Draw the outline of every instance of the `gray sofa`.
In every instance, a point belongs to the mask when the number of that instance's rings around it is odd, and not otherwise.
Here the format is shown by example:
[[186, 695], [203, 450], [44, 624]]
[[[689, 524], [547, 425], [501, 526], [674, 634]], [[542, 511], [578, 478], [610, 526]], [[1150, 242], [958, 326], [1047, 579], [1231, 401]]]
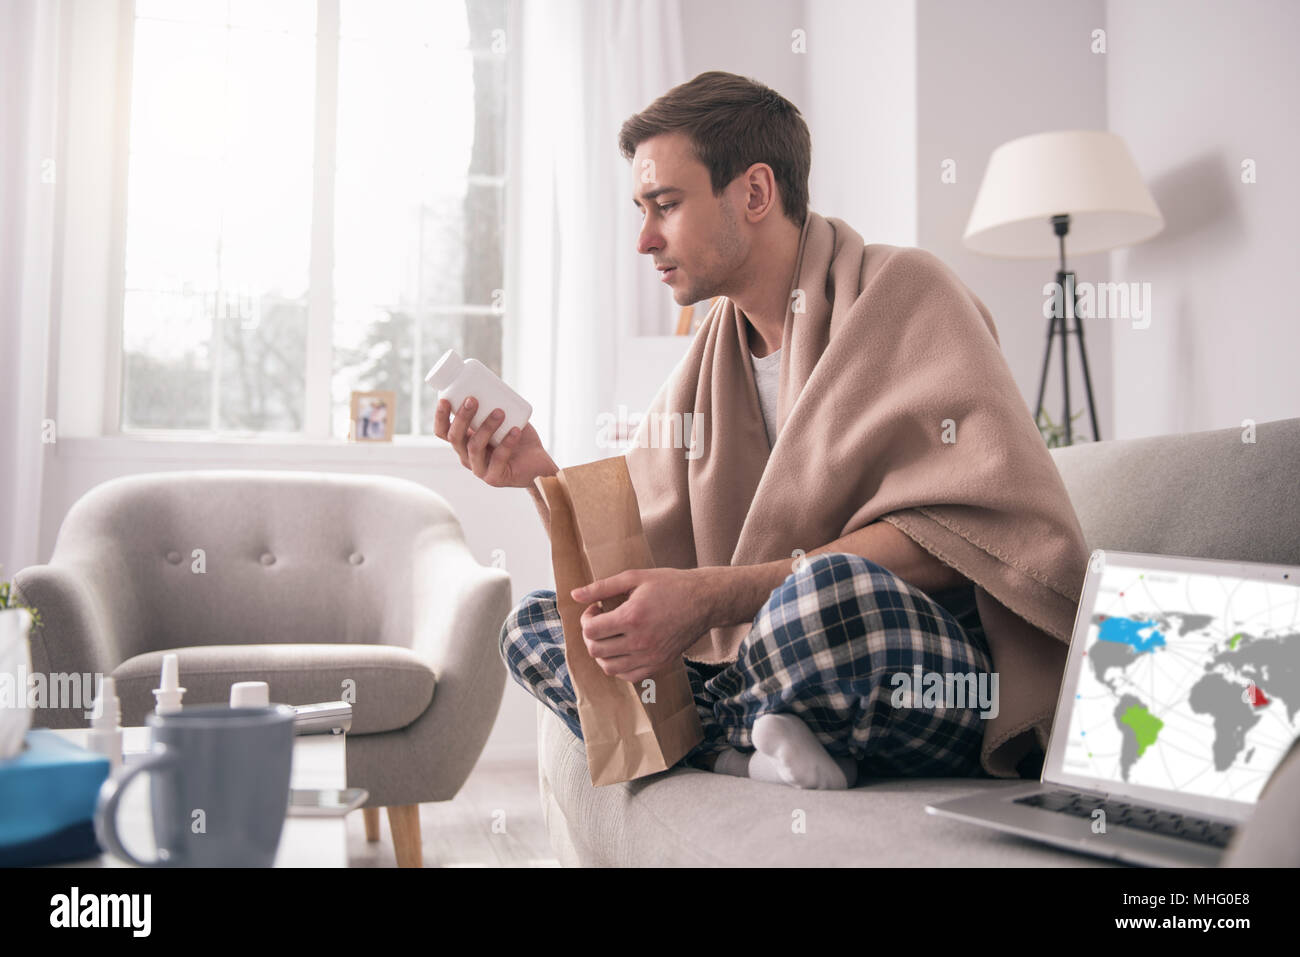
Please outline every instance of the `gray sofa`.
[[[177, 652], [185, 705], [227, 702], [232, 682], [265, 679], [273, 702], [298, 704], [345, 699], [353, 701], [353, 722], [346, 744], [347, 785], [369, 789], [365, 814], [368, 839], [378, 837], [378, 807], [387, 807], [399, 866], [420, 865], [419, 803], [453, 799], [477, 761], [498, 714], [506, 676], [495, 639], [510, 607], [510, 580], [504, 571], [479, 565], [466, 546], [460, 525], [447, 500], [417, 483], [388, 477], [277, 471], [214, 470], [146, 474], [116, 479], [93, 488], [66, 515], [49, 564], [24, 569], [14, 580], [25, 601], [39, 609], [45, 625], [30, 640], [34, 672], [105, 674], [115, 677], [124, 726], [140, 726], [152, 710], [164, 652]], [[35, 726], [85, 727], [85, 706], [37, 711]]]
[[[546, 828], [562, 865], [921, 866], [1107, 866], [1105, 861], [925, 813], [926, 803], [979, 791], [1018, 786], [1021, 782], [983, 778], [868, 780], [845, 792], [806, 791], [683, 767], [624, 784], [592, 788], [582, 743], [549, 711], [538, 704], [539, 780]], [[1252, 444], [1236, 428], [1155, 438], [1083, 444], [1052, 451], [1091, 548], [1300, 564], [1300, 516], [1295, 497], [1300, 469], [1300, 418], [1258, 424]], [[1254, 817], [1229, 848], [1224, 864], [1299, 864], [1300, 749], [1292, 749], [1291, 757], [1279, 768]], [[791, 827], [794, 814], [803, 811], [804, 833]]]

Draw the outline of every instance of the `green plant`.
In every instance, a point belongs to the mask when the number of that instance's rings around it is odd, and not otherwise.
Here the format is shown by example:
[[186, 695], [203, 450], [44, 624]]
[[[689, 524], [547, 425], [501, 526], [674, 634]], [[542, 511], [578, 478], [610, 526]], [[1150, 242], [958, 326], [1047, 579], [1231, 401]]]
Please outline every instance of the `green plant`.
[[36, 608], [22, 602], [15, 593], [11, 582], [4, 580], [0, 580], [0, 610], [17, 609], [25, 609], [31, 614], [33, 631], [39, 629], [42, 624], [41, 616]]
[[[1037, 424], [1049, 449], [1064, 446], [1065, 430], [1064, 422], [1058, 424], [1053, 421], [1045, 407], [1041, 412], [1041, 419]], [[1081, 434], [1078, 429], [1074, 427], [1074, 421], [1084, 414], [1082, 409], [1070, 418], [1073, 433], [1072, 441], [1076, 443], [1090, 441], [1090, 438]]]

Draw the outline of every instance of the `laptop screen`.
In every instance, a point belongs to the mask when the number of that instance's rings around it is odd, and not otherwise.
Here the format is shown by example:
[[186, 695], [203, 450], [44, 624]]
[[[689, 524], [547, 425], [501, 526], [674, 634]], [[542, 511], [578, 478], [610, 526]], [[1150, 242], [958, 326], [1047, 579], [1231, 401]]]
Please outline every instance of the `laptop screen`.
[[1217, 562], [1106, 551], [1094, 553], [1086, 580], [1043, 779], [1238, 819], [1247, 815], [1275, 767], [1300, 732], [1300, 579], [1295, 570], [1280, 566]]

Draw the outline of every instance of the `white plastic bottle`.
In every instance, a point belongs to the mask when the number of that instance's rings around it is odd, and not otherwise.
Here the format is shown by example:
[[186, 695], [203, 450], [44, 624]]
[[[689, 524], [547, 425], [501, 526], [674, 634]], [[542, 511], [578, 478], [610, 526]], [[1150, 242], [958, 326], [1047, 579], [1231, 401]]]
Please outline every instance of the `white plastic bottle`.
[[246, 681], [232, 684], [230, 695], [230, 708], [255, 707], [269, 707], [269, 683], [260, 681]]
[[89, 739], [89, 749], [106, 756], [110, 762], [110, 774], [114, 772], [121, 766], [123, 751], [123, 738], [120, 723], [120, 702], [115, 690], [115, 679], [106, 675], [102, 680], [99, 697], [94, 708]]
[[490, 445], [497, 446], [513, 428], [523, 429], [531, 415], [532, 406], [507, 385], [492, 371], [475, 359], [464, 360], [455, 349], [446, 352], [430, 370], [424, 380], [439, 391], [440, 398], [445, 398], [450, 402], [454, 416], [466, 398], [472, 396], [478, 403], [470, 422], [470, 428], [477, 430], [492, 411], [500, 407], [506, 417], [489, 440]]

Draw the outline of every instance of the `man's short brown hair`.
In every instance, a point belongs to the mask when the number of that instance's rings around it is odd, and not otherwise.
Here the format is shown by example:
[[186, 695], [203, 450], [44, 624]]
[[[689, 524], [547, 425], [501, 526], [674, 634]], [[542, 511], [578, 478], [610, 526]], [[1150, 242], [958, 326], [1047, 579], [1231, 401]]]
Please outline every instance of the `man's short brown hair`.
[[799, 110], [784, 97], [755, 80], [727, 72], [709, 71], [673, 88], [624, 122], [619, 133], [619, 148], [625, 159], [631, 161], [640, 142], [661, 134], [680, 132], [688, 136], [697, 160], [709, 169], [713, 194], [718, 196], [729, 182], [759, 161], [768, 164], [774, 172], [785, 216], [802, 229], [808, 208], [808, 180], [811, 158], [811, 135]]

